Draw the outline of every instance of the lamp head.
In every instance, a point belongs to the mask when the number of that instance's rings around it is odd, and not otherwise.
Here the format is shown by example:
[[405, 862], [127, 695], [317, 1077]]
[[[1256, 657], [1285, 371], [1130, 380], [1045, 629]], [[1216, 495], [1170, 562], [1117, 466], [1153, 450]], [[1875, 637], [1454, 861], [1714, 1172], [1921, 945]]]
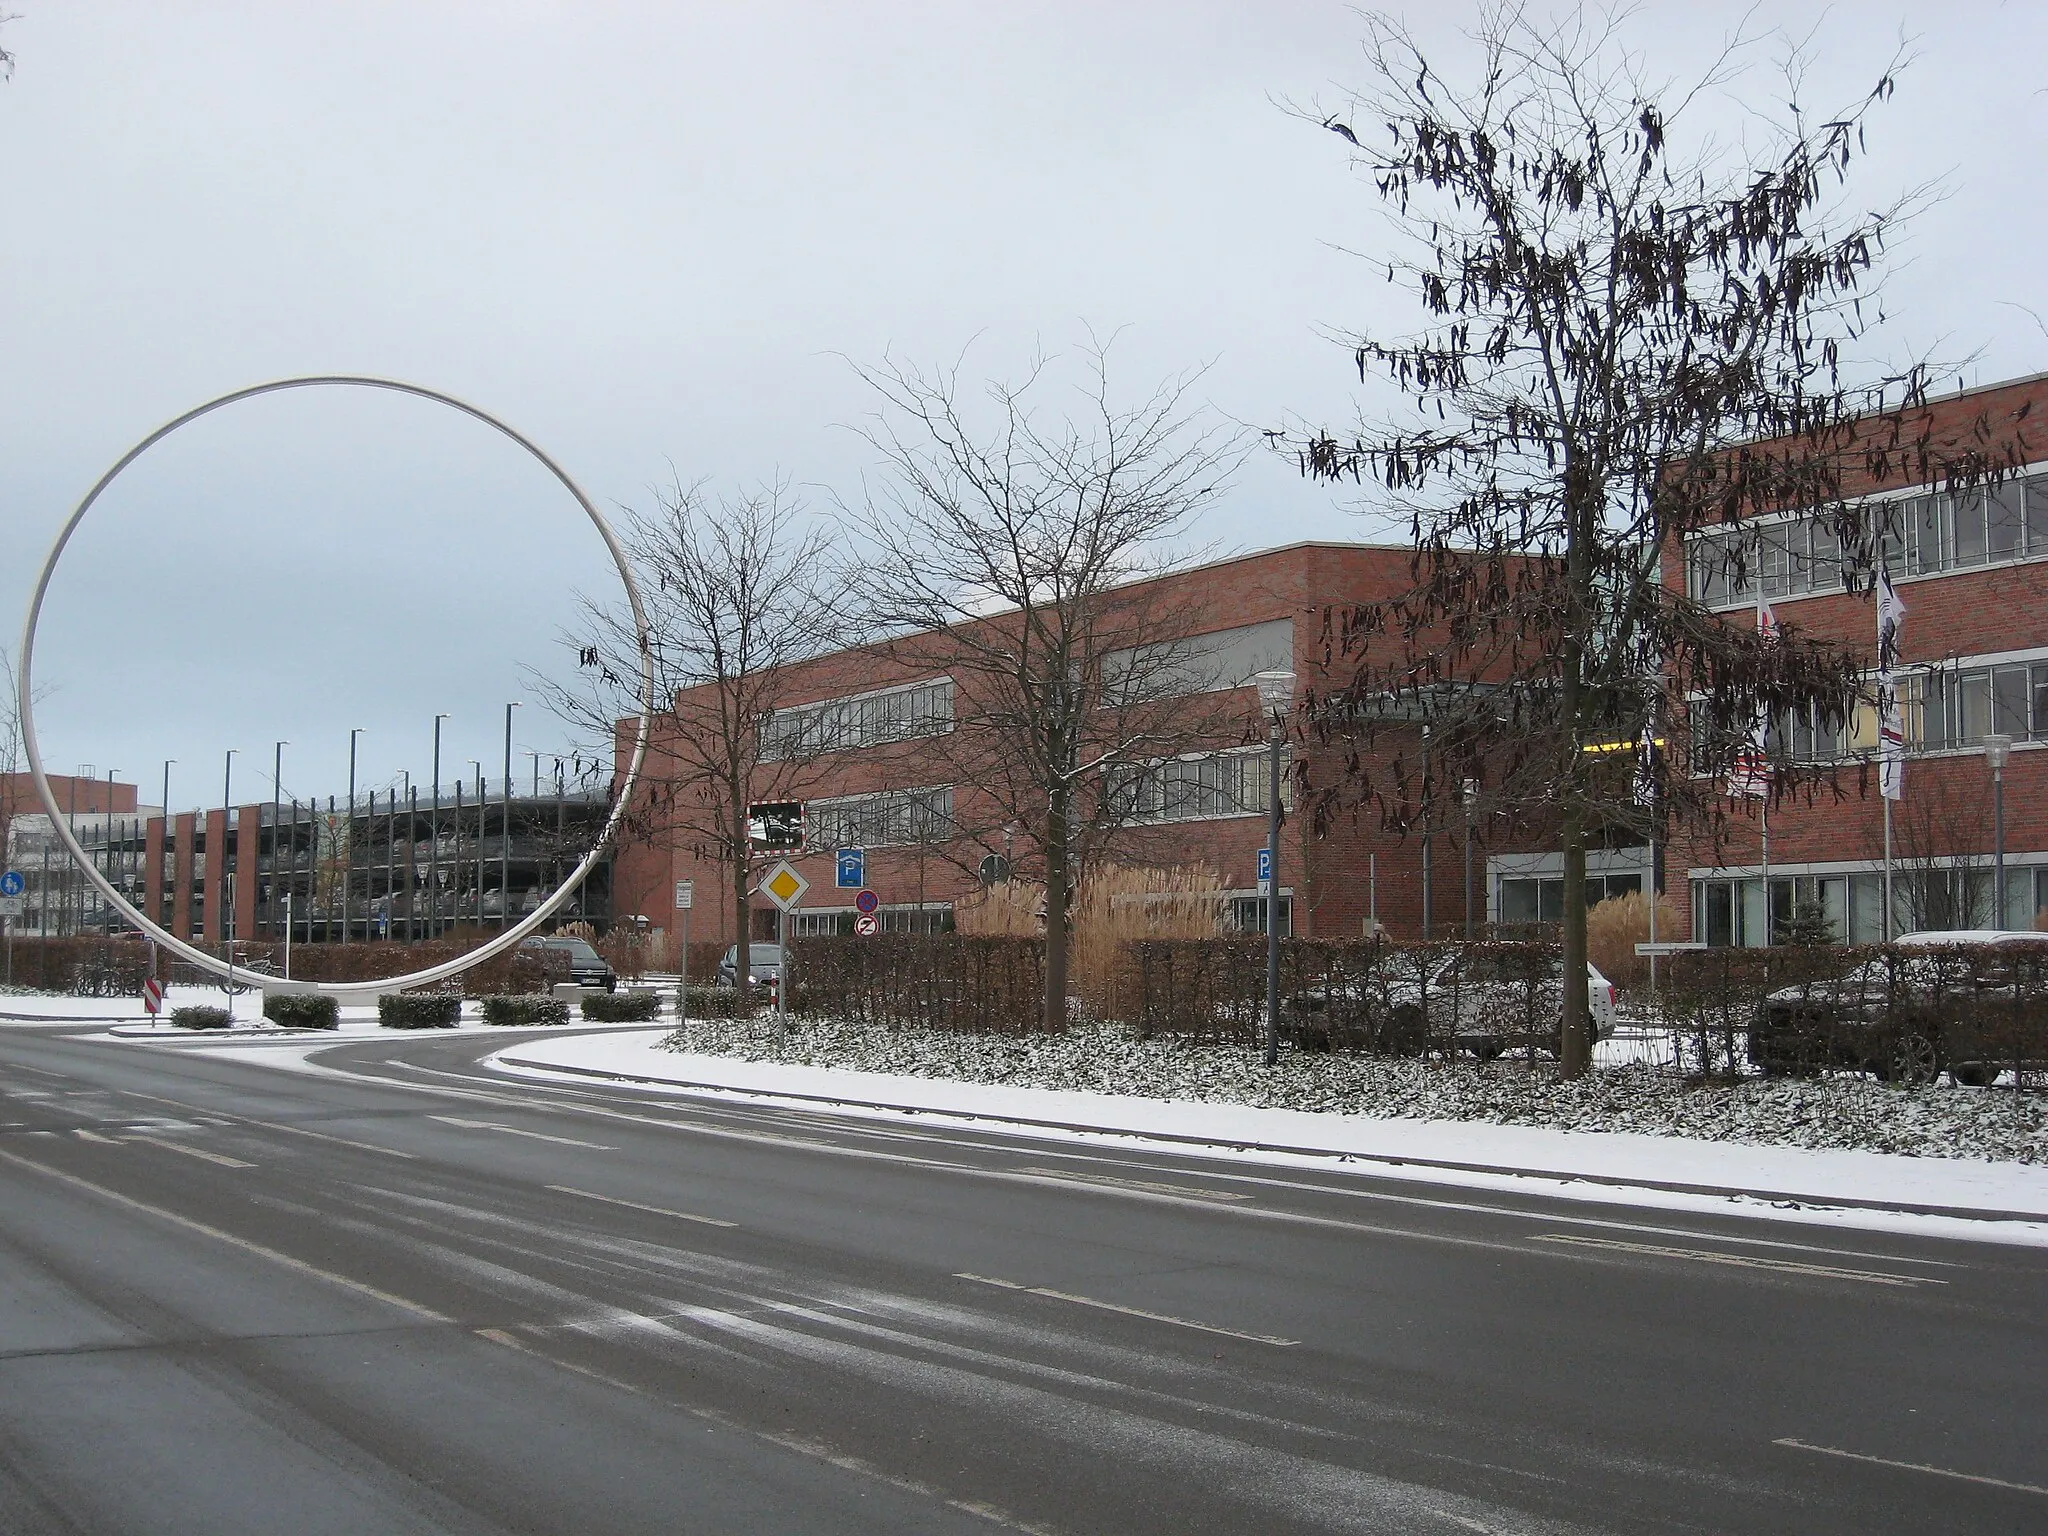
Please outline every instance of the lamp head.
[[1254, 678], [1262, 710], [1276, 720], [1285, 717], [1292, 705], [1297, 675], [1290, 670], [1261, 671]]
[[1988, 734], [1982, 740], [1982, 750], [1987, 765], [1995, 772], [2001, 772], [2008, 762], [2012, 745], [2012, 738], [2004, 734]]

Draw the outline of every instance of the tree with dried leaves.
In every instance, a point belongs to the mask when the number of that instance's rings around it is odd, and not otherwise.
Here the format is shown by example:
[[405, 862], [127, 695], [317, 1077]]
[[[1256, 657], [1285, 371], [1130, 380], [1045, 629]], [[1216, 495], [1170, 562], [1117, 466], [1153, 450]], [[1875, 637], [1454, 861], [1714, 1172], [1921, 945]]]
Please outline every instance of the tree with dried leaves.
[[1193, 560], [1177, 545], [1194, 515], [1215, 500], [1244, 454], [1238, 433], [1208, 422], [1188, 397], [1195, 376], [1176, 379], [1129, 406], [1113, 397], [1103, 348], [1094, 348], [1072, 412], [1046, 405], [1056, 380], [1043, 359], [1018, 384], [990, 384], [984, 408], [966, 397], [958, 367], [931, 372], [895, 363], [858, 370], [882, 404], [866, 434], [889, 470], [885, 486], [851, 511], [876, 551], [865, 569], [864, 610], [877, 652], [954, 679], [954, 725], [928, 746], [958, 784], [949, 856], [968, 862], [996, 852], [1014, 857], [1017, 875], [1044, 882], [1046, 1028], [1065, 1027], [1071, 900], [1082, 875], [1122, 830], [1159, 809], [1143, 790], [1159, 763], [1246, 725], [1220, 717], [1214, 679], [1199, 635], [1221, 628], [1217, 614], [1157, 580]]
[[[743, 993], [749, 988], [749, 902], [760, 854], [749, 836], [749, 804], [789, 796], [803, 765], [803, 756], [765, 738], [761, 726], [788, 701], [789, 668], [839, 643], [851, 572], [832, 558], [828, 535], [779, 484], [709, 501], [701, 487], [677, 484], [657, 494], [653, 511], [629, 515], [620, 533], [641, 585], [651, 638], [658, 711], [642, 773], [639, 803], [629, 809], [623, 837], [657, 848], [683, 848], [722, 867], [739, 949], [737, 975]], [[567, 638], [582, 668], [580, 681], [567, 685], [535, 674], [536, 684], [558, 715], [586, 737], [611, 742], [618, 720], [638, 714], [639, 646], [630, 611], [585, 600], [582, 631]]]
[[[1323, 730], [1350, 738], [1354, 770], [1341, 792], [1405, 826], [1450, 820], [1462, 779], [1478, 778], [1488, 810], [1554, 828], [1564, 847], [1564, 971], [1573, 977], [1586, 965], [1585, 856], [1589, 838], [1646, 834], [1652, 812], [1632, 798], [1626, 753], [1597, 751], [1633, 740], [1649, 717], [1667, 742], [1657, 814], [1713, 818], [1725, 814], [1722, 780], [1762, 712], [1844, 717], [1862, 687], [1859, 656], [1784, 625], [1774, 639], [1742, 613], [1723, 619], [1663, 579], [1663, 560], [1695, 529], [1794, 507], [1818, 512], [1838, 538], [1844, 584], [1869, 580], [1873, 535], [1847, 492], [1912, 471], [1955, 479], [1997, 471], [1967, 448], [1931, 465], [1922, 369], [1850, 380], [1845, 354], [1881, 316], [1875, 289], [1886, 238], [1913, 198], [1870, 213], [1838, 207], [1837, 194], [1864, 147], [1865, 117], [1893, 91], [1889, 72], [1860, 104], [1818, 122], [1797, 106], [1797, 59], [1786, 72], [1791, 101], [1774, 120], [1752, 111], [1740, 143], [1718, 143], [1696, 117], [1740, 78], [1751, 44], [1739, 39], [1685, 87], [1645, 81], [1615, 15], [1581, 11], [1551, 25], [1507, 4], [1482, 12], [1473, 67], [1454, 79], [1393, 19], [1367, 18], [1368, 85], [1345, 110], [1300, 114], [1341, 133], [1389, 218], [1388, 280], [1413, 298], [1416, 329], [1352, 338], [1361, 383], [1377, 379], [1390, 405], [1352, 432], [1304, 434], [1301, 468], [1318, 479], [1372, 484], [1411, 526], [1414, 585], [1403, 598], [1354, 615], [1348, 636], [1357, 671], [1340, 697], [1318, 701]], [[1590, 1064], [1591, 1039], [1584, 988], [1566, 986], [1562, 1071], [1575, 1076]]]

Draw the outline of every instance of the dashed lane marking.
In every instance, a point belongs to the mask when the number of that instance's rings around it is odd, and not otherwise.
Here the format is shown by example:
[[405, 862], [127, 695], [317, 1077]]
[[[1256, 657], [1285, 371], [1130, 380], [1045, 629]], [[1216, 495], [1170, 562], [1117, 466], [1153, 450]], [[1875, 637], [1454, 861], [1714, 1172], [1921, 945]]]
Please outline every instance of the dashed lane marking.
[[640, 1211], [721, 1228], [734, 1228], [738, 1226], [736, 1222], [639, 1203], [570, 1187], [550, 1184], [544, 1187], [550, 1190]]
[[1806, 1263], [1748, 1254], [1736, 1254], [1700, 1249], [1628, 1242], [1579, 1234], [1538, 1234], [1535, 1241], [1670, 1258], [1749, 1269], [1864, 1282], [1906, 1288], [1948, 1284], [1946, 1280], [1929, 1276], [1903, 1275]]
[[122, 1139], [131, 1142], [142, 1142], [177, 1152], [221, 1166], [236, 1168], [249, 1168], [257, 1165], [249, 1162], [168, 1139], [144, 1134], [131, 1134]]
[[1912, 1471], [1993, 1487], [2048, 1497], [2048, 1487], [1968, 1473], [1946, 1468], [1891, 1459], [1808, 1443], [1795, 1438], [1773, 1439], [1774, 1445], [1855, 1461]]
[[0, 1148], [0, 1160], [91, 1193], [129, 1209], [148, 1214], [299, 1272], [322, 1280], [408, 1312], [426, 1321], [445, 1323], [452, 1320], [431, 1309], [361, 1281], [334, 1272], [167, 1209], [144, 1202], [94, 1182]]
[[975, 1283], [1038, 1296], [1188, 1329], [1280, 1347], [1296, 1347], [1298, 1340], [1235, 1330], [1126, 1306], [1076, 1294], [965, 1272], [956, 1272], [955, 1277]]
[[460, 1128], [486, 1130], [554, 1143], [600, 1150], [616, 1150], [615, 1147], [577, 1139], [534, 1132], [493, 1122], [441, 1115], [428, 1115], [429, 1119]]
[[1014, 1173], [1069, 1183], [1177, 1195], [1195, 1199], [1222, 1202], [1238, 1202], [1253, 1199], [1247, 1192], [1221, 1191], [1195, 1186], [1143, 1180], [1067, 1169], [1027, 1166], [1014, 1169]]
[[321, 1140], [408, 1160], [415, 1160], [415, 1154], [296, 1126], [250, 1119], [247, 1123], [268, 1129]]

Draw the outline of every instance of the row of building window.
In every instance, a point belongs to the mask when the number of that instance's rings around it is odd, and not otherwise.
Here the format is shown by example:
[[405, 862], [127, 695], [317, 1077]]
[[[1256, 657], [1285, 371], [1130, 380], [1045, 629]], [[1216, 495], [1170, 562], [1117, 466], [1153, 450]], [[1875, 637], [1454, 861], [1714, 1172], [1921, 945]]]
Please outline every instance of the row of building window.
[[811, 801], [807, 806], [807, 839], [814, 847], [841, 848], [866, 848], [943, 843], [953, 836], [953, 790], [951, 785], [881, 792]]
[[[1980, 746], [1987, 734], [2003, 734], [2017, 741], [2048, 740], [2048, 660], [1991, 665], [1934, 667], [1895, 675], [1903, 737], [1909, 753], [1966, 750]], [[1782, 712], [1773, 722], [1767, 737], [1768, 751], [1776, 760], [1800, 763], [1828, 763], [1875, 752], [1879, 744], [1877, 707], [1868, 700], [1859, 702], [1846, 720], [1834, 720], [1817, 708]]]
[[760, 724], [759, 756], [765, 761], [807, 758], [818, 754], [923, 738], [951, 732], [954, 722], [954, 686], [950, 678], [885, 691], [781, 709], [765, 717]]
[[[1961, 491], [1936, 491], [1867, 503], [1872, 546], [1861, 562], [1875, 560], [1896, 576], [1929, 575], [2013, 559], [2048, 556], [2048, 473]], [[1854, 550], [1846, 556], [1830, 518], [1816, 514], [1700, 534], [1689, 542], [1687, 562], [1691, 596], [1708, 606], [1721, 607], [1842, 589], [1845, 575], [1868, 577]]]
[[[1266, 814], [1271, 804], [1271, 768], [1267, 748], [1252, 747], [1165, 759], [1118, 775], [1116, 793], [1124, 797], [1117, 809], [1122, 818], [1133, 821], [1178, 821]], [[1283, 748], [1281, 767], [1281, 806], [1291, 807], [1290, 753]]]
[[[1860, 944], [1881, 943], [1885, 935], [1883, 874], [1872, 872], [1773, 875], [1770, 880], [1768, 921], [1763, 877], [1703, 878], [1691, 882], [1696, 937], [1713, 947], [1759, 947], [1784, 940], [1801, 908], [1824, 914], [1834, 940]], [[2005, 912], [1998, 913], [1994, 871], [1986, 866], [1893, 871], [1891, 934], [1988, 928], [2031, 929], [2038, 913], [2048, 909], [2048, 866], [2008, 868]]]

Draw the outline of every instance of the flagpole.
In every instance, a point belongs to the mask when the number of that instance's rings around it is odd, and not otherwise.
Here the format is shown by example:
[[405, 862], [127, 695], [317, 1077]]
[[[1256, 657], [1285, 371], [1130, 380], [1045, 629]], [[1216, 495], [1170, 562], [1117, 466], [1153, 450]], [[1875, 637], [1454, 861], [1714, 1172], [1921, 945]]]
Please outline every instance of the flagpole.
[[1770, 880], [1769, 795], [1768, 789], [1761, 805], [1762, 845], [1762, 878], [1763, 894], [1764, 946], [1768, 947], [1773, 943]]
[[1657, 840], [1654, 813], [1648, 842], [1649, 860], [1647, 879], [1649, 890], [1649, 989], [1653, 1003], [1658, 991], [1657, 965], [1657, 904], [1659, 895], [1657, 885]]
[[1884, 859], [1883, 894], [1884, 912], [1883, 929], [1883, 943], [1890, 944], [1893, 937], [1893, 828], [1892, 801], [1889, 795], [1881, 796], [1883, 803]]

